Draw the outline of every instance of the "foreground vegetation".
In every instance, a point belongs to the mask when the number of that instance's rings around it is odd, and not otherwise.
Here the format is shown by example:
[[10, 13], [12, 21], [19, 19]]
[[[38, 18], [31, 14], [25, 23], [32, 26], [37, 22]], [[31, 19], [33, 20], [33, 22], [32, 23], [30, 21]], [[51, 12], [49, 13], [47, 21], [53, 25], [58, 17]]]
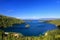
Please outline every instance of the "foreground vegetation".
[[[48, 31], [44, 34], [46, 35], [33, 36], [23, 36], [22, 34], [13, 32], [8, 32], [7, 36], [6, 34], [5, 34], [3, 39], [6, 40], [60, 40], [60, 30], [58, 29], [54, 30]], [[1, 35], [1, 31], [0, 30], [0, 35]], [[0, 37], [1, 40], [1, 36]]]
[[56, 30], [54, 30], [46, 32], [45, 35], [44, 40], [60, 40], [60, 30], [58, 29]]

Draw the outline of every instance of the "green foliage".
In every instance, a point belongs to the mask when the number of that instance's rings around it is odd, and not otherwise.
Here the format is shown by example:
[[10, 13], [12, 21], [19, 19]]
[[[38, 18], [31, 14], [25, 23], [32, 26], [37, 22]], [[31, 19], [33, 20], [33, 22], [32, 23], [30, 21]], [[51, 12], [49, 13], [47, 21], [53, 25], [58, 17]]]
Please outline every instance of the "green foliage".
[[[9, 33], [8, 36], [4, 37], [4, 40], [60, 40], [60, 30], [58, 29], [56, 30], [47, 31], [45, 34], [47, 33], [47, 35], [43, 35], [42, 37], [42, 35], [38, 36], [23, 36], [23, 35], [18, 33], [19, 35], [18, 34], [19, 37], [18, 38], [13, 35], [17, 33], [13, 32], [7, 32]], [[1, 35], [1, 31], [0, 34]], [[1, 40], [1, 36], [0, 37]]]
[[60, 39], [60, 30], [56, 29], [58, 30], [54, 30], [46, 32], [48, 34], [44, 36], [44, 40], [56, 40]]
[[5, 27], [12, 26], [12, 24], [16, 24], [19, 23], [20, 24], [25, 22], [20, 19], [15, 18], [2, 15], [0, 15], [0, 28], [1, 26]]

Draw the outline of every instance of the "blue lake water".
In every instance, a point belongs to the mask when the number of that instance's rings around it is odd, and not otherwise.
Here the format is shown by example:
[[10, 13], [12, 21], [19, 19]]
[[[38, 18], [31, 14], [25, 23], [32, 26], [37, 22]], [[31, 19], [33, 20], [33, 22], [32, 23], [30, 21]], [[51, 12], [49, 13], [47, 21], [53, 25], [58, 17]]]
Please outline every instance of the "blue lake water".
[[[56, 26], [53, 24], [52, 24], [45, 22], [39, 22], [36, 20], [37, 21], [32, 20], [34, 21], [27, 21], [23, 24], [16, 24], [11, 27], [9, 27], [5, 29], [4, 28], [5, 32], [14, 32], [21, 33], [25, 36], [39, 36], [41, 33], [43, 35], [46, 31], [56, 29]], [[28, 28], [26, 28], [26, 24], [29, 24], [31, 26]]]

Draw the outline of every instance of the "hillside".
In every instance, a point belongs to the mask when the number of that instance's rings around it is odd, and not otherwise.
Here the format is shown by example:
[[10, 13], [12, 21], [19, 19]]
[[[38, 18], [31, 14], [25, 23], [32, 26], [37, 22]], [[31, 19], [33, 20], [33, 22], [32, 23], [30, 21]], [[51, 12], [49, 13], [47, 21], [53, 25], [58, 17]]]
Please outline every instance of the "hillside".
[[48, 22], [56, 25], [60, 25], [60, 19], [55, 19], [57, 20], [51, 20]]
[[45, 33], [45, 35], [43, 39], [46, 40], [60, 40], [60, 30], [56, 29], [56, 30], [49, 31]]
[[5, 26], [3, 27], [11, 26], [13, 24], [17, 24], [17, 23], [21, 24], [25, 22], [24, 21], [20, 19], [15, 18], [2, 15], [0, 15], [0, 26]]

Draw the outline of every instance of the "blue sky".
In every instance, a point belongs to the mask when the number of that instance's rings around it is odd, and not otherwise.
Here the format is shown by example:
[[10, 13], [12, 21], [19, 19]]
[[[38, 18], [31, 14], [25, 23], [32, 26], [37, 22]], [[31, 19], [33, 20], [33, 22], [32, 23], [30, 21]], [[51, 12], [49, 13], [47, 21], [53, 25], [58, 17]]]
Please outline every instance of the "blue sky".
[[0, 0], [0, 14], [7, 15], [5, 16], [10, 16], [23, 19], [34, 19], [47, 18], [60, 18], [60, 0]]

